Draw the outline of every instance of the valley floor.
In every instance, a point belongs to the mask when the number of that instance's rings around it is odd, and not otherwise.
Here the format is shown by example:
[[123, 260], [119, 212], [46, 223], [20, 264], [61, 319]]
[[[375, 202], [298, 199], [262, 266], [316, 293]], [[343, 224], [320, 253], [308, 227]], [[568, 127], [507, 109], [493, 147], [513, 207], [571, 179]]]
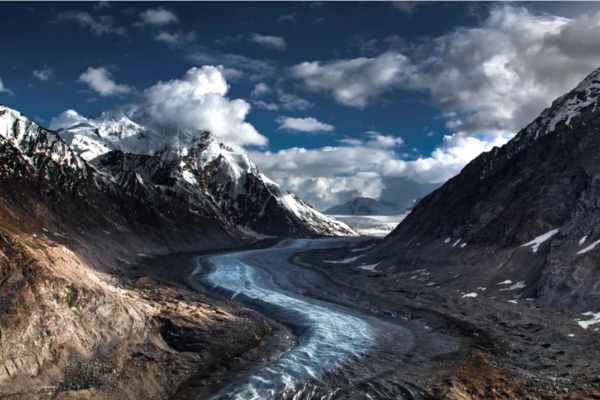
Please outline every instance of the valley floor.
[[[516, 304], [479, 297], [469, 297], [446, 287], [428, 285], [420, 273], [383, 275], [372, 265], [354, 269], [343, 262], [367, 252], [374, 239], [351, 238], [292, 241], [266, 240], [237, 249], [141, 257], [111, 275], [110, 284], [127, 295], [155, 309], [154, 326], [146, 328], [150, 338], [134, 345], [125, 343], [109, 351], [110, 356], [71, 361], [63, 370], [60, 385], [30, 392], [27, 381], [11, 381], [13, 395], [0, 396], [7, 399], [107, 399], [142, 398], [184, 400], [216, 398], [221, 399], [323, 399], [556, 399], [579, 399], [600, 398], [600, 346], [597, 341], [598, 331], [581, 329], [573, 314], [541, 309], [533, 301]], [[286, 307], [296, 308], [294, 313], [282, 312]]]
[[[600, 352], [595, 331], [581, 329], [571, 314], [539, 309], [534, 302], [515, 304], [488, 299], [467, 297], [453, 290], [425, 286], [423, 281], [409, 276], [385, 276], [374, 270], [352, 269], [342, 263], [330, 262], [355, 257], [371, 245], [363, 238], [304, 241], [311, 245], [292, 245], [288, 251], [249, 253], [240, 258], [261, 273], [274, 291], [365, 321], [377, 333], [368, 351], [342, 363], [336, 371], [327, 373], [324, 378], [302, 385], [300, 398], [328, 398], [351, 399], [382, 398], [442, 398], [455, 399], [512, 398], [516, 399], [595, 398], [600, 395], [600, 368], [597, 363]], [[303, 346], [303, 331], [281, 325], [267, 318], [272, 332], [257, 349], [220, 364], [220, 368], [209, 368], [193, 375], [179, 388], [173, 399], [204, 399], [220, 393], [219, 398], [235, 398], [235, 394], [254, 377], [260, 377], [265, 364], [274, 371], [276, 363]], [[181, 254], [176, 256], [163, 256], [146, 263], [142, 270], [160, 280], [174, 284], [184, 284], [182, 278], [193, 271], [192, 262], [197, 255]], [[196, 290], [212, 292], [216, 289], [202, 284], [202, 278], [211, 273], [206, 270], [186, 282]], [[278, 316], [263, 305], [258, 307], [238, 296], [237, 300], [270, 316]], [[325, 364], [325, 360], [314, 357], [314, 364]], [[315, 366], [309, 362], [304, 367], [310, 369]], [[229, 300], [211, 300], [227, 304]], [[266, 241], [262, 246], [273, 245]], [[205, 254], [203, 260], [211, 259]]]

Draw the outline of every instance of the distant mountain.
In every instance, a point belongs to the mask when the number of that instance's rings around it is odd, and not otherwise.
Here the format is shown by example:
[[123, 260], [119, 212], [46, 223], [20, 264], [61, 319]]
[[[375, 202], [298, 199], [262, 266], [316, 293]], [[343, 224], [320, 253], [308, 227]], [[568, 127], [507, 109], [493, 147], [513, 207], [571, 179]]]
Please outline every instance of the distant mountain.
[[[549, 108], [505, 145], [482, 154], [471, 162], [455, 177], [422, 200], [398, 227], [365, 259], [366, 263], [382, 262], [382, 270], [394, 273], [426, 267], [431, 273], [431, 282], [441, 282], [471, 292], [477, 287], [489, 288], [482, 295], [516, 298], [537, 297], [544, 303], [567, 305], [587, 311], [600, 307], [600, 276], [598, 272], [600, 257], [600, 70], [596, 70], [570, 92], [554, 101]], [[505, 291], [498, 283], [512, 281], [515, 285]]]
[[181, 185], [185, 182], [209, 197], [226, 218], [247, 234], [299, 238], [306, 238], [322, 236], [357, 236], [355, 232], [345, 224], [322, 214], [296, 196], [288, 192], [259, 172], [257, 168], [245, 154], [240, 154], [216, 140], [207, 132], [173, 132], [169, 134], [160, 134], [151, 131], [131, 121], [120, 111], [111, 110], [94, 117], [90, 117], [88, 121], [60, 131], [61, 135], [79, 155], [112, 174], [121, 182], [134, 187], [146, 179], [158, 185], [172, 184]]
[[358, 197], [353, 200], [341, 205], [334, 206], [326, 210], [324, 213], [328, 215], [360, 215], [367, 216], [369, 215], [380, 216], [399, 215], [407, 211], [406, 207], [401, 206], [395, 203], [363, 197]]

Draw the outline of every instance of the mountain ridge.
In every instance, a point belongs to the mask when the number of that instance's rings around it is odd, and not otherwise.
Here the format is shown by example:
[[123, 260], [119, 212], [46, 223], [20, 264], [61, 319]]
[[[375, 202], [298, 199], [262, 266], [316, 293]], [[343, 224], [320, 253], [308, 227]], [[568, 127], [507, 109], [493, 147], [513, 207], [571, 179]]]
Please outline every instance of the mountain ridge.
[[599, 130], [600, 70], [595, 70], [573, 90], [554, 101], [550, 107], [505, 145], [482, 154], [469, 163], [458, 175], [422, 200], [399, 226], [368, 256], [368, 260], [391, 267], [390, 274], [425, 264], [440, 277], [449, 274], [459, 277], [446, 283], [472, 293], [475, 285], [489, 288], [504, 280], [523, 283], [520, 289], [501, 292], [495, 289], [485, 293], [503, 298], [536, 297], [544, 304], [558, 304], [573, 307], [591, 307], [600, 304], [600, 295], [595, 288], [599, 280], [592, 272], [600, 258], [593, 248], [583, 252], [585, 243], [597, 244], [600, 232], [596, 225], [600, 220], [600, 205], [595, 198], [600, 192], [600, 164], [596, 155], [599, 150]]

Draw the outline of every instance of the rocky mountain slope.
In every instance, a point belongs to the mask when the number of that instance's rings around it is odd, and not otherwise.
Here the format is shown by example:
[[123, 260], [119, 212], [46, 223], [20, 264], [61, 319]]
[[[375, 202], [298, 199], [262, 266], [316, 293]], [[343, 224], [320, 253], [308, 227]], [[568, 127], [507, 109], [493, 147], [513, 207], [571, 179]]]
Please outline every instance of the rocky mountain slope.
[[153, 176], [161, 176], [160, 181], [150, 180], [163, 185], [168, 181], [173, 184], [185, 182], [195, 187], [215, 202], [225, 217], [247, 234], [299, 238], [326, 236], [356, 236], [355, 232], [346, 225], [317, 211], [311, 206], [264, 176], [245, 154], [236, 153], [230, 148], [214, 139], [208, 132], [176, 132], [169, 136], [150, 131], [131, 121], [122, 112], [111, 110], [69, 128], [60, 131], [60, 135], [71, 145], [76, 152], [105, 170], [118, 174], [118, 180], [131, 179], [130, 184], [136, 184], [132, 179], [136, 173], [148, 179], [148, 171]]
[[421, 280], [434, 284], [452, 285], [468, 294], [495, 296], [512, 300], [536, 298], [543, 304], [567, 305], [585, 311], [595, 310], [600, 304], [600, 275], [597, 270], [600, 257], [600, 209], [600, 111], [598, 107], [600, 91], [600, 70], [596, 70], [569, 93], [559, 98], [534, 121], [522, 130], [506, 145], [481, 155], [468, 164], [460, 174], [423, 199], [397, 228], [378, 246], [365, 255], [361, 263], [379, 263], [377, 269], [391, 273], [414, 270], [426, 271]]
[[[109, 170], [100, 170], [79, 157], [55, 132], [44, 129], [14, 110], [0, 106], [0, 328], [2, 335], [0, 350], [0, 397], [29, 399], [56, 398], [102, 399], [109, 398], [164, 398], [169, 396], [189, 371], [188, 365], [172, 376], [164, 372], [169, 365], [198, 363], [195, 356], [185, 357], [173, 350], [162, 330], [197, 332], [201, 325], [230, 326], [213, 318], [211, 307], [176, 292], [162, 292], [158, 282], [145, 289], [135, 281], [119, 277], [135, 274], [139, 259], [151, 254], [185, 250], [204, 250], [239, 245], [244, 235], [224, 216], [212, 200], [187, 182], [165, 183], [149, 173], [144, 175], [133, 172], [112, 175]], [[227, 321], [250, 327], [249, 332], [237, 326], [241, 341], [251, 346], [253, 336], [265, 330], [258, 322], [241, 313]]]
[[395, 203], [363, 197], [356, 197], [355, 199], [346, 203], [329, 208], [324, 213], [328, 215], [399, 215], [406, 211], [406, 210], [399, 205]]

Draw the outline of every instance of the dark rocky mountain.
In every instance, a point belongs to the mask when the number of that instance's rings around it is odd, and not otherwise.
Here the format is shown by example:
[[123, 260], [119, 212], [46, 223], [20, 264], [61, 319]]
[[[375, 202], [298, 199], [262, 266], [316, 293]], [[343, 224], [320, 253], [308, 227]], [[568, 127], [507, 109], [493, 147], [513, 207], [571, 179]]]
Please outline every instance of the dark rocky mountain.
[[328, 215], [377, 215], [381, 216], [394, 215], [399, 215], [406, 211], [406, 209], [398, 204], [386, 201], [362, 197], [356, 197], [355, 199], [343, 204], [332, 207], [323, 212]]
[[[480, 291], [480, 295], [496, 296], [512, 299], [535, 297], [543, 304], [567, 305], [587, 311], [600, 305], [600, 245], [600, 190], [600, 70], [596, 70], [569, 93], [559, 98], [534, 121], [522, 130], [506, 145], [481, 155], [466, 166], [461, 173], [422, 200], [399, 226], [364, 259], [370, 262], [381, 262], [380, 269], [395, 273], [426, 268], [436, 284], [451, 285], [466, 292]], [[499, 283], [511, 281], [508, 285]]]

